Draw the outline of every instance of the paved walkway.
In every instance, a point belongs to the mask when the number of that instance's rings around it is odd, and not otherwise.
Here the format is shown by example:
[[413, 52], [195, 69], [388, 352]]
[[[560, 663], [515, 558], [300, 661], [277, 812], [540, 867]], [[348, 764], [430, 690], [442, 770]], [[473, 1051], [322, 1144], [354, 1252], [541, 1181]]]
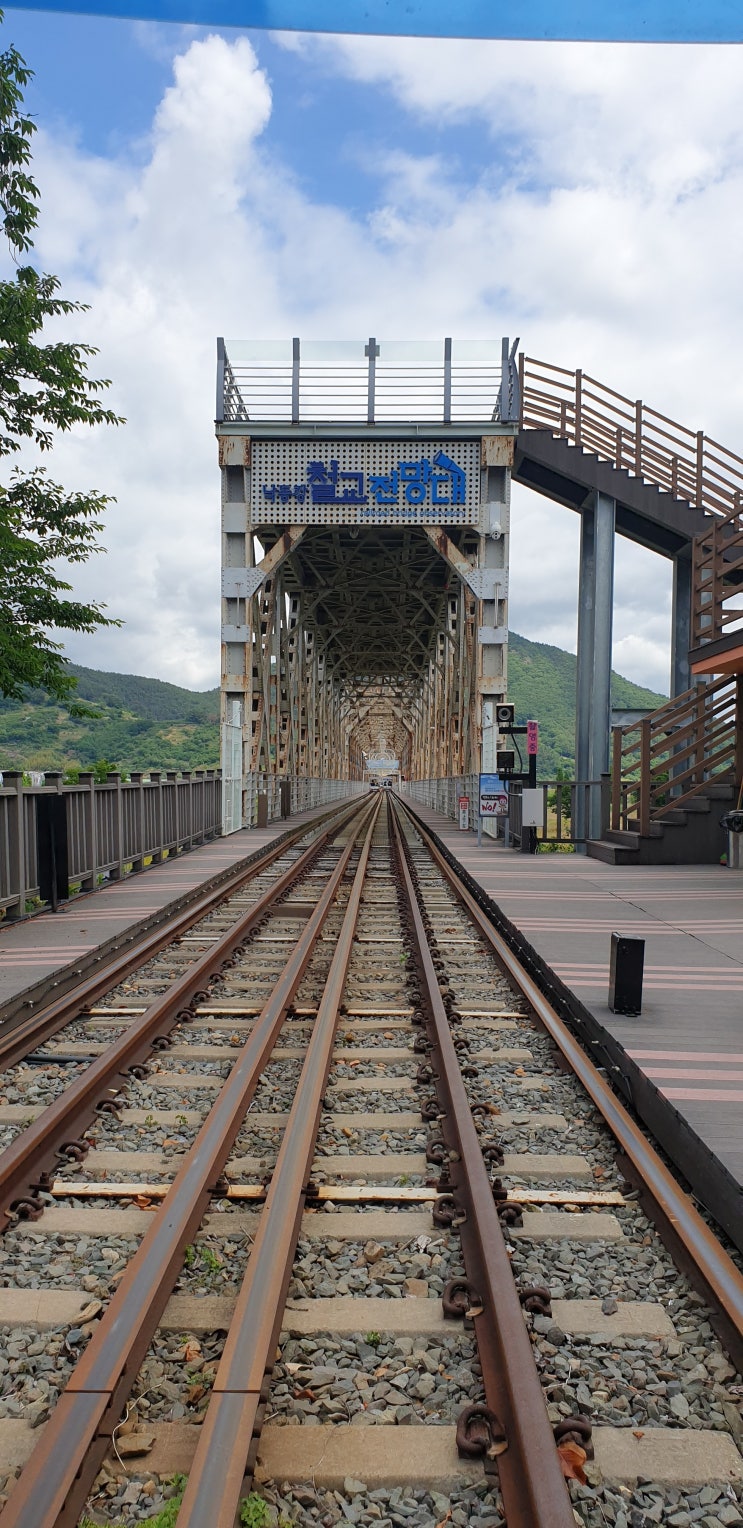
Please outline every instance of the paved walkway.
[[42, 913], [17, 923], [0, 923], [0, 1006], [44, 978], [87, 956], [131, 927], [141, 923], [245, 858], [251, 856], [303, 821], [309, 822], [329, 809], [326, 805], [272, 824], [263, 829], [245, 829], [188, 852], [64, 904], [56, 914]]
[[[743, 1180], [743, 873], [714, 866], [664, 867], [613, 867], [581, 855], [543, 854], [528, 857], [487, 839], [479, 850], [474, 833], [460, 832], [449, 818], [411, 803], [522, 934], [675, 1107], [741, 1185]], [[642, 1015], [633, 1019], [612, 1013], [608, 1006], [610, 937], [613, 930], [645, 939], [645, 968]]]

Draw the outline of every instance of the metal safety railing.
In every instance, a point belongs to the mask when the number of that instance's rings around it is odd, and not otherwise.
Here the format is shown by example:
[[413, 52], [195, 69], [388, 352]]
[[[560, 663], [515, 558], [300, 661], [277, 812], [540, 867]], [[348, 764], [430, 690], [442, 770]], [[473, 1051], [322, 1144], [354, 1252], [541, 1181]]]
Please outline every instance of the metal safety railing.
[[652, 826], [705, 790], [706, 785], [740, 782], [743, 772], [743, 675], [732, 678], [725, 676], [708, 684], [701, 682], [634, 724], [613, 729], [612, 790], [611, 829], [639, 831], [642, 837], [651, 836]]
[[[358, 781], [291, 776], [271, 776], [251, 771], [245, 776], [246, 818], [244, 827], [259, 826], [264, 811], [266, 822], [278, 821], [286, 817], [367, 792], [368, 785]], [[261, 805], [260, 797], [265, 799], [265, 806]]]
[[[536, 787], [542, 792], [544, 826], [535, 830], [538, 845], [570, 847], [587, 841], [589, 834], [576, 832], [576, 824], [590, 822], [590, 808], [595, 796], [601, 800], [601, 823], [608, 828], [610, 807], [610, 781], [608, 775], [597, 781], [541, 780]], [[463, 776], [405, 782], [401, 790], [414, 801], [455, 821], [459, 820], [459, 802], [462, 797], [467, 798], [469, 805], [469, 828], [476, 829], [479, 781], [478, 774]], [[510, 783], [509, 790], [508, 828], [510, 843], [520, 844], [522, 832], [522, 786], [518, 783]], [[488, 819], [487, 830], [491, 837], [495, 836], [495, 824], [503, 819]]]
[[519, 372], [522, 403], [521, 424], [523, 429], [548, 429], [554, 435], [595, 454], [685, 502], [719, 517], [739, 511], [743, 489], [743, 459], [700, 431], [690, 430], [638, 400], [631, 400], [581, 370], [570, 371], [520, 353]]
[[704, 433], [686, 428], [639, 400], [631, 400], [581, 370], [570, 371], [522, 354], [518, 357], [522, 429], [544, 429], [667, 493], [679, 501], [707, 512], [710, 518], [709, 529], [695, 539], [693, 551], [692, 646], [700, 646], [743, 629], [743, 608], [739, 591], [743, 574], [743, 458]]
[[64, 784], [61, 773], [47, 771], [43, 786], [24, 786], [22, 772], [4, 770], [0, 790], [0, 907], [10, 919], [36, 910], [42, 885], [44, 851], [40, 823], [48, 817], [49, 797], [61, 799], [64, 808], [56, 815], [62, 850], [59, 865], [64, 865], [67, 885], [61, 894], [66, 896], [71, 888], [91, 891], [104, 879], [113, 880], [201, 844], [221, 832], [221, 776], [215, 771], [150, 773], [149, 777], [136, 773], [124, 782], [118, 773], [109, 773], [105, 782], [97, 782], [92, 773], [81, 773], [77, 784]]
[[365, 342], [275, 342], [247, 348], [253, 353], [241, 364], [230, 363], [223, 340], [218, 340], [217, 423], [260, 422], [309, 423], [323, 421], [364, 424], [421, 421], [449, 424], [460, 422], [515, 423], [519, 414], [518, 381], [513, 349], [503, 340], [499, 364], [496, 347], [463, 344], [460, 355], [449, 338], [439, 342], [379, 341], [372, 336]]

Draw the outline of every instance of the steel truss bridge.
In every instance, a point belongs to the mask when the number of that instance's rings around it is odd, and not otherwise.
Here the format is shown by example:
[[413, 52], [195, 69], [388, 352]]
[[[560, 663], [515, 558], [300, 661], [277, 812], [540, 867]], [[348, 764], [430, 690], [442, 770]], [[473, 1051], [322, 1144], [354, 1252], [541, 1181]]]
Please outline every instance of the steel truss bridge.
[[[388, 747], [407, 779], [443, 779], [494, 768], [498, 737], [495, 708], [507, 693], [508, 566], [511, 481], [520, 482], [581, 513], [577, 702], [576, 778], [595, 781], [608, 769], [614, 537], [620, 533], [672, 560], [674, 583], [671, 695], [688, 707], [691, 681], [713, 654], [716, 672], [735, 672], [742, 637], [737, 592], [743, 572], [743, 458], [590, 377], [517, 354], [518, 342], [460, 352], [451, 342], [418, 345], [369, 339], [367, 343], [247, 346], [233, 362], [219, 340], [216, 423], [222, 481], [222, 705], [225, 832], [254, 820], [256, 785], [281, 780], [363, 780], [366, 758]], [[598, 824], [587, 821], [582, 836], [598, 836]]]

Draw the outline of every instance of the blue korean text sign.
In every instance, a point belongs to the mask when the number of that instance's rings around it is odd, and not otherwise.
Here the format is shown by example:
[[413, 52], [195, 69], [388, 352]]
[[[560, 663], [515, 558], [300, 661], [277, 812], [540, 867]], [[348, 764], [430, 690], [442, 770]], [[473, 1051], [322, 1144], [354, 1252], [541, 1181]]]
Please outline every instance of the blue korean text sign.
[[307, 503], [317, 507], [335, 506], [352, 507], [391, 507], [411, 511], [449, 509], [464, 505], [466, 500], [466, 471], [440, 448], [429, 457], [424, 456], [415, 461], [398, 459], [395, 466], [387, 473], [366, 473], [362, 470], [343, 470], [337, 458], [309, 461], [302, 482], [260, 482], [261, 498], [264, 503]]

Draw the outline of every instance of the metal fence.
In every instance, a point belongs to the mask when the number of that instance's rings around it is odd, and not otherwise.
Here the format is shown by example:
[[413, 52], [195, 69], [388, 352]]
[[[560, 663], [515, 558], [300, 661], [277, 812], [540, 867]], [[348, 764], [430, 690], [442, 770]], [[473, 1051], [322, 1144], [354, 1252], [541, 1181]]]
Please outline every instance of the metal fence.
[[[356, 795], [368, 790], [368, 785], [358, 781], [301, 777], [281, 777], [252, 772], [245, 777], [245, 787], [248, 804], [244, 826], [253, 827], [258, 826], [260, 815], [260, 797], [266, 797], [266, 821], [270, 822]], [[282, 785], [284, 790], [282, 801]]]
[[151, 773], [147, 778], [135, 772], [127, 782], [114, 772], [101, 784], [90, 773], [81, 773], [77, 784], [63, 784], [62, 773], [48, 772], [43, 786], [24, 787], [22, 772], [4, 771], [0, 788], [0, 907], [8, 918], [23, 916], [39, 900], [42, 877], [40, 862], [40, 802], [59, 796], [64, 800], [63, 826], [68, 884], [62, 895], [72, 889], [93, 890], [104, 877], [110, 881], [203, 843], [221, 832], [221, 779], [218, 771]]
[[[606, 776], [600, 781], [539, 780], [537, 788], [543, 793], [544, 811], [544, 828], [536, 830], [536, 843], [548, 846], [572, 846], [586, 843], [588, 834], [579, 829], [578, 824], [590, 822], [591, 805], [595, 801], [601, 803], [601, 835], [609, 825], [611, 794], [610, 778]], [[478, 774], [408, 782], [402, 788], [415, 801], [456, 821], [459, 816], [459, 797], [469, 797], [469, 826], [476, 830], [479, 783]], [[507, 819], [483, 819], [483, 829], [490, 837], [498, 837], [504, 831], [495, 824], [508, 822], [508, 841], [514, 846], [520, 846], [522, 835], [522, 786], [512, 782], [509, 786], [509, 810]]]
[[329, 420], [360, 424], [408, 422], [412, 419], [448, 424], [460, 422], [517, 422], [520, 408], [515, 350], [507, 339], [501, 340], [499, 364], [497, 343], [452, 345], [450, 337], [440, 342], [380, 341], [372, 337], [365, 341], [323, 342], [257, 342], [241, 348], [240, 362], [230, 362], [223, 339], [218, 340], [217, 394], [217, 423], [280, 421], [294, 424]]

